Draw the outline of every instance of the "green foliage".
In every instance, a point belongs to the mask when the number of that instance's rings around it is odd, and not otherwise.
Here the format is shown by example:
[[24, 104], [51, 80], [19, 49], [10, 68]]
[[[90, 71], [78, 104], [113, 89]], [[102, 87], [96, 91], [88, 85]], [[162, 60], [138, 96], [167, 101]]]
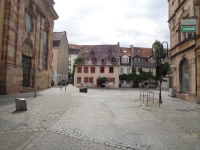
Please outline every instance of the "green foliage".
[[[156, 69], [156, 79], [159, 80], [160, 78], [161, 77], [166, 76], [170, 69], [170, 64], [166, 62], [165, 64], [160, 64], [160, 58], [161, 57], [161, 59], [163, 59], [167, 57], [167, 49], [164, 48], [163, 51], [163, 56], [161, 56], [160, 55], [160, 52], [161, 42], [156, 40], [153, 45], [154, 51], [154, 53], [156, 57], [157, 68]], [[160, 75], [160, 71], [161, 69], [161, 73]]]
[[98, 77], [97, 80], [98, 84], [101, 85], [105, 83], [106, 83], [106, 77], [102, 76], [104, 77]]
[[[72, 75], [73, 81], [74, 82], [74, 80], [75, 68], [76, 66], [74, 65], [81, 63], [82, 62], [82, 58], [78, 57], [80, 58], [77, 58], [74, 60], [73, 71]], [[73, 85], [75, 84], [73, 82]]]
[[80, 58], [76, 58], [74, 61], [74, 64], [78, 64], [82, 62], [82, 58], [78, 57]]

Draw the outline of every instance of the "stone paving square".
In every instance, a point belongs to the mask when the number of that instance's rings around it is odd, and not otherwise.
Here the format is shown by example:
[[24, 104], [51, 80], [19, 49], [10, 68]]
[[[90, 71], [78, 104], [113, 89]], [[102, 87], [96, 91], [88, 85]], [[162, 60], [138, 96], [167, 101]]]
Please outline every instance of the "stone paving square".
[[[169, 97], [167, 91], [162, 91], [162, 97], [163, 103], [159, 109], [157, 99], [154, 103], [150, 101], [147, 107], [147, 102], [143, 103], [140, 99], [139, 93], [139, 89], [135, 88], [103, 89], [94, 88], [88, 89], [88, 93], [80, 93], [78, 88], [71, 85], [67, 85], [66, 92], [64, 86], [62, 89], [58, 86], [37, 93], [37, 98], [33, 98], [33, 93], [29, 93], [3, 96], [0, 97], [0, 149], [4, 150], [25, 149], [91, 149], [127, 149], [150, 150], [200, 150], [200, 105], [180, 100], [180, 99]], [[17, 112], [15, 109], [14, 98], [27, 98], [27, 111]]]

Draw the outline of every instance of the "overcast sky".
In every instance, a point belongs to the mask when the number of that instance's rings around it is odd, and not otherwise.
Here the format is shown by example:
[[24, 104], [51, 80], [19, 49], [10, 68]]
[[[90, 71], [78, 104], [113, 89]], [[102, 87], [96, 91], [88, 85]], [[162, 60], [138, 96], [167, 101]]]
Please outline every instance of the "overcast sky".
[[117, 44], [119, 41], [121, 47], [128, 47], [131, 45], [138, 47], [151, 47], [154, 41], [157, 39], [162, 42], [166, 40], [169, 44], [170, 37], [169, 34], [168, 21], [168, 4], [167, 0], [54, 0], [56, 4], [54, 7], [56, 11], [59, 16], [59, 19], [55, 21], [54, 32], [66, 31], [69, 44], [81, 44], [85, 45], [106, 44]]

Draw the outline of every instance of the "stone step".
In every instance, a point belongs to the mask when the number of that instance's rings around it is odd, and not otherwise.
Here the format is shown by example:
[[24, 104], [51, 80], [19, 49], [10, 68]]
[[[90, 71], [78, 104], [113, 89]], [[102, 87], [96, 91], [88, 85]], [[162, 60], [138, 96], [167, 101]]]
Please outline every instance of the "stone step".
[[34, 91], [34, 88], [30, 87], [23, 87], [21, 91], [21, 93], [32, 92]]

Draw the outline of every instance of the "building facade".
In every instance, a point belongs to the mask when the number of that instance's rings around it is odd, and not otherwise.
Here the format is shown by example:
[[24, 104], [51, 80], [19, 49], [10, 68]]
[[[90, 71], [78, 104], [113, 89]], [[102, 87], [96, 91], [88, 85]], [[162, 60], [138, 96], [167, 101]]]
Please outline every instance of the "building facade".
[[97, 80], [100, 77], [106, 77], [107, 81], [105, 86], [111, 87], [114, 88], [118, 88], [119, 86], [119, 50], [120, 52], [119, 44], [115, 45], [92, 45], [82, 46], [79, 54], [78, 57], [82, 59], [81, 63], [78, 63], [75, 68], [74, 83], [75, 86], [84, 86], [88, 87], [89, 86], [94, 87], [98, 87], [99, 86]]
[[68, 71], [69, 73], [73, 73], [73, 70], [74, 62], [77, 57], [81, 47], [80, 45], [70, 44], [69, 45], [69, 67]]
[[[199, 99], [197, 98], [199, 82], [198, 84], [198, 76], [197, 78], [198, 71], [197, 69], [199, 62], [195, 60], [199, 50], [199, 18], [199, 4], [199, 0], [195, 1], [191, 0], [168, 0], [169, 6], [169, 18], [168, 23], [169, 21], [170, 37], [170, 53], [172, 60], [172, 67], [173, 65], [172, 72], [173, 76], [172, 83], [172, 87], [177, 90], [176, 91], [176, 97], [180, 98], [187, 101], [199, 103]], [[181, 20], [192, 20], [190, 19], [196, 20], [196, 28], [197, 28], [196, 32], [182, 32], [181, 29]]]
[[[132, 63], [131, 59], [132, 57], [132, 53], [133, 47], [131, 48], [120, 47], [120, 56], [119, 54], [120, 59], [119, 74], [128, 74], [132, 73]], [[124, 80], [121, 80], [120, 83], [120, 87], [131, 87], [133, 85], [132, 81], [128, 82]]]
[[1, 0], [0, 11], [0, 49], [0, 94], [6, 94], [17, 93], [21, 92], [25, 88], [29, 87], [33, 88], [36, 84], [37, 89], [44, 89], [50, 87], [51, 79], [51, 67], [52, 43], [54, 20], [58, 19], [58, 16], [53, 7], [55, 1], [51, 0], [45, 0], [41, 1], [37, 0]]
[[196, 5], [195, 3], [196, 7], [196, 12], [198, 17], [197, 22], [197, 30], [196, 35], [197, 33], [196, 38], [196, 48], [195, 46], [196, 54], [196, 59], [197, 67], [196, 65], [197, 69], [197, 89], [196, 87], [197, 93], [197, 103], [200, 104], [200, 0], [196, 0]]
[[[128, 74], [132, 73], [132, 71], [133, 67], [138, 75], [140, 67], [143, 71], [147, 72], [151, 71], [153, 75], [156, 75], [156, 63], [149, 63], [147, 59], [153, 55], [152, 50], [152, 48], [151, 48], [133, 47], [131, 44], [130, 48], [120, 48], [120, 63], [119, 74]], [[125, 81], [120, 81], [121, 87], [130, 87], [134, 86], [135, 87], [141, 87], [142, 85], [137, 81], [133, 82], [133, 81], [128, 82], [128, 83]], [[153, 80], [147, 80], [149, 81], [145, 81], [145, 83], [155, 83], [155, 81]]]
[[[148, 59], [153, 56], [153, 53], [152, 48], [135, 47], [133, 47], [132, 63], [132, 67], [135, 68], [137, 74], [139, 74], [139, 71], [140, 67], [143, 71], [147, 72], [151, 72], [152, 74], [152, 75], [156, 76], [156, 67], [157, 67], [156, 63], [150, 63], [149, 64]], [[151, 79], [148, 80], [143, 82], [146, 83], [151, 84], [153, 84], [148, 86], [152, 87], [155, 87], [155, 80]], [[142, 87], [142, 83], [139, 83], [139, 88], [140, 87]], [[137, 82], [132, 84], [135, 86], [138, 86], [135, 84], [138, 84]]]
[[68, 78], [68, 71], [69, 53], [69, 49], [67, 37], [65, 30], [64, 32], [53, 32], [53, 45], [52, 62], [52, 79], [56, 86], [60, 81], [64, 80], [67, 80]]

